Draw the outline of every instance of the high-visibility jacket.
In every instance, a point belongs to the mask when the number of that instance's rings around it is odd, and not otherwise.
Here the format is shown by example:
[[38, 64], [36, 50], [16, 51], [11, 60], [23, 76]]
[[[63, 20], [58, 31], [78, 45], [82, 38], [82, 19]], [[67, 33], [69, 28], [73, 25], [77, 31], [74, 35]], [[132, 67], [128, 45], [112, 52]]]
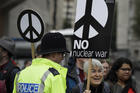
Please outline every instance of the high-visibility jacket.
[[13, 93], [65, 93], [66, 91], [66, 77], [67, 69], [63, 67], [57, 63], [54, 62], [48, 59], [42, 58], [37, 58], [35, 59], [34, 59], [31, 66], [25, 68], [25, 69], [18, 73], [17, 74], [14, 81], [14, 86]]

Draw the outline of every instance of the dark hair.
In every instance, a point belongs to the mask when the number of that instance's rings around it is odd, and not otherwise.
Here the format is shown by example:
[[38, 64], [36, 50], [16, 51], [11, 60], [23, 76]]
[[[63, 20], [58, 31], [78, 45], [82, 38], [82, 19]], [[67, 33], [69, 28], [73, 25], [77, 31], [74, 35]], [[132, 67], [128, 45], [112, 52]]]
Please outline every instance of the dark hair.
[[[131, 68], [133, 70], [132, 62], [128, 59], [126, 58], [120, 57], [122, 58], [119, 58], [114, 62], [110, 71], [107, 76], [107, 80], [109, 80], [114, 83], [116, 83], [118, 80], [116, 73], [121, 67], [123, 64], [128, 64]], [[130, 77], [126, 82], [130, 80], [131, 80], [131, 75]]]
[[31, 62], [31, 60], [25, 60], [24, 65], [25, 65], [29, 62]]
[[68, 65], [73, 66], [71, 65], [75, 65], [76, 61], [76, 58], [72, 56], [70, 58], [69, 56]]

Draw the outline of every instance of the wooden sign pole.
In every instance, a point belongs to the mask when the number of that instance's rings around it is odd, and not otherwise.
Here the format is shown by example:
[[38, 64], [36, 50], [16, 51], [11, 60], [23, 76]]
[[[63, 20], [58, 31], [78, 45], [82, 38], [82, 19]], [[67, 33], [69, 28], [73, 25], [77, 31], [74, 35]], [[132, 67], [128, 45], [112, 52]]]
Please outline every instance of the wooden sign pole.
[[31, 43], [31, 47], [32, 55], [32, 59], [36, 58], [35, 57], [35, 48], [34, 43]]
[[90, 80], [91, 72], [91, 68], [92, 58], [90, 58], [88, 62], [89, 62], [88, 68], [88, 72], [87, 85], [86, 90], [89, 90], [90, 88]]

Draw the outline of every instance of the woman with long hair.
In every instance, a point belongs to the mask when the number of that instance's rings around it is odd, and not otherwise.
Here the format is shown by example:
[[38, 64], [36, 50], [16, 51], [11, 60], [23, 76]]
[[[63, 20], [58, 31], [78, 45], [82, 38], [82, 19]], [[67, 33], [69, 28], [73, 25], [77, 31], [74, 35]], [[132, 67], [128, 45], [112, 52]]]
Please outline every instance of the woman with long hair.
[[111, 92], [114, 93], [136, 93], [136, 82], [134, 82], [134, 80], [132, 78], [133, 68], [132, 63], [129, 59], [125, 58], [119, 58], [115, 61], [117, 62], [114, 62], [110, 71], [108, 74], [107, 79], [107, 81], [110, 86]]

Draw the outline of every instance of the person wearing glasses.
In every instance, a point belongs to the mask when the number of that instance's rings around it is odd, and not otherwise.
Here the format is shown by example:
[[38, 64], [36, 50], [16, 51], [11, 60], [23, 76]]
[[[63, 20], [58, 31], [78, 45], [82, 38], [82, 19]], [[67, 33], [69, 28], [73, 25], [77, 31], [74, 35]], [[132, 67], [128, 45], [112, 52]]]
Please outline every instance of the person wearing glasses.
[[125, 58], [121, 58], [123, 57], [119, 58], [114, 62], [110, 71], [107, 76], [107, 81], [110, 86], [111, 92], [114, 93], [137, 93], [136, 90], [136, 84], [134, 80], [133, 81], [132, 76], [133, 68], [132, 63], [129, 59]]
[[69, 52], [66, 47], [66, 41], [63, 35], [59, 33], [46, 33], [42, 39], [41, 42], [40, 49], [38, 53], [38, 54], [42, 56], [40, 57], [42, 58], [38, 57], [34, 59], [33, 60], [31, 66], [27, 67], [19, 73], [16, 76], [14, 83], [14, 88], [13, 93], [65, 93], [66, 91], [66, 79], [67, 69], [61, 66], [60, 64], [61, 62], [64, 58], [65, 53], [69, 53]]

